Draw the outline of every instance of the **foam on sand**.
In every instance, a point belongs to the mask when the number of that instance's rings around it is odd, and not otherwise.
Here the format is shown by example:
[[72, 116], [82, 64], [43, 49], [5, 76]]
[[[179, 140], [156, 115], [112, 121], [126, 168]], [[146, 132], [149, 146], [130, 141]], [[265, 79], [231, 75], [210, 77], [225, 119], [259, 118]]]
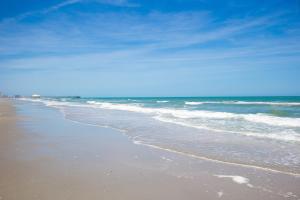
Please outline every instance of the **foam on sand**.
[[245, 177], [234, 175], [215, 175], [216, 177], [221, 178], [228, 178], [232, 180], [234, 182], [240, 184], [246, 184], [247, 186], [252, 188], [254, 186], [249, 183], [249, 179]]
[[221, 198], [223, 195], [223, 191], [219, 191], [218, 193], [217, 191], [218, 198]]
[[[137, 145], [141, 145], [156, 149], [161, 150], [180, 155], [186, 156], [191, 158], [203, 160], [211, 162], [219, 163], [229, 165], [247, 168], [265, 171], [273, 173], [277, 173], [294, 176], [296, 177], [300, 177], [300, 174], [298, 173], [291, 172], [287, 171], [283, 171], [266, 167], [257, 166], [255, 165], [238, 163], [226, 161], [224, 161], [203, 156], [196, 155], [191, 153], [184, 152], [173, 149], [162, 147], [156, 145], [144, 143], [144, 142], [137, 140], [135, 139], [137, 138], [133, 138], [133, 143]], [[226, 175], [217, 175], [220, 176], [228, 176]], [[225, 178], [227, 177], [222, 177]]]

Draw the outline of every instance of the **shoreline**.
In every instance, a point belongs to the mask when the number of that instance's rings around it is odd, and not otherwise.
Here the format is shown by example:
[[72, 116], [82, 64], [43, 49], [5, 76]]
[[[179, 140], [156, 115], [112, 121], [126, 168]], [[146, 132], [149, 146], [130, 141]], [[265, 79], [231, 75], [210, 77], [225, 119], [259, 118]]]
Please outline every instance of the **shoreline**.
[[[93, 127], [86, 124], [76, 124], [63, 118], [58, 110], [33, 104], [0, 99], [0, 114], [1, 134], [0, 142], [6, 145], [1, 147], [2, 162], [0, 182], [0, 199], [97, 199], [101, 198], [108, 199], [188, 199], [242, 199], [281, 199], [285, 197], [291, 199], [298, 199], [297, 189], [300, 184], [300, 179], [280, 174], [270, 174], [262, 171], [251, 169], [246, 169], [236, 166], [227, 166], [221, 163], [211, 163], [204, 160], [195, 160], [182, 155], [178, 155], [173, 153], [134, 144], [125, 136], [114, 130], [107, 128]], [[2, 116], [9, 116], [11, 122], [7, 123]], [[12, 106], [16, 107], [18, 113], [14, 113]], [[26, 116], [26, 121], [19, 116]], [[4, 140], [6, 134], [8, 139]]]
[[[139, 140], [135, 140], [140, 136], [138, 135], [133, 137], [129, 134], [127, 130], [114, 127], [108, 125], [92, 124], [94, 123], [83, 122], [66, 117], [66, 113], [65, 113], [64, 109], [58, 106], [46, 103], [42, 101], [38, 101], [43, 105], [48, 107], [52, 107], [60, 111], [64, 117], [64, 119], [69, 120], [75, 123], [79, 123], [79, 124], [92, 126], [112, 129], [124, 134], [131, 139], [134, 144], [143, 145], [150, 148], [153, 148], [177, 154], [186, 156], [192, 158], [197, 159], [229, 165], [243, 167], [253, 169], [261, 170], [272, 173], [277, 173], [282, 174], [299, 177], [300, 176], [299, 169], [285, 167], [283, 166], [277, 166], [265, 165], [262, 163], [250, 163], [244, 162], [237, 160], [223, 159], [219, 157], [215, 156], [207, 156], [204, 154], [198, 153], [200, 154], [195, 154], [195, 153], [174, 148], [169, 148], [168, 146], [149, 144]], [[187, 126], [180, 123], [176, 123], [162, 120], [158, 120], [160, 121], [185, 127]], [[249, 133], [243, 135], [247, 136], [253, 136]], [[226, 131], [216, 131], [223, 133]], [[192, 128], [199, 129], [194, 127], [187, 127]], [[203, 132], [207, 129], [202, 129]], [[229, 133], [235, 133], [230, 131], [229, 131]], [[32, 101], [31, 99], [27, 101]], [[82, 105], [78, 105], [79, 107]], [[153, 118], [157, 119], [156, 117]]]
[[[241, 167], [264, 171], [277, 174], [281, 174], [288, 175], [296, 177], [300, 177], [300, 173], [293, 172], [289, 171], [284, 171], [276, 169], [265, 167], [263, 166], [253, 165], [241, 163], [232, 162], [224, 160], [220, 160], [208, 157], [193, 154], [186, 152], [179, 151], [172, 149], [167, 148], [141, 142], [134, 139], [139, 136], [137, 136], [133, 138], [130, 138], [126, 133], [125, 136], [132, 140], [132, 143], [136, 145], [140, 145], [145, 146], [151, 148], [160, 150], [176, 154], [181, 155], [192, 158], [206, 161], [216, 163]], [[101, 126], [101, 125], [85, 123], [69, 119], [64, 116], [64, 119], [67, 120], [71, 121], [71, 122], [80, 124], [90, 126], [105, 128], [110, 129], [117, 131], [121, 134], [124, 135], [124, 131], [125, 133], [126, 131], [119, 129], [107, 126]]]

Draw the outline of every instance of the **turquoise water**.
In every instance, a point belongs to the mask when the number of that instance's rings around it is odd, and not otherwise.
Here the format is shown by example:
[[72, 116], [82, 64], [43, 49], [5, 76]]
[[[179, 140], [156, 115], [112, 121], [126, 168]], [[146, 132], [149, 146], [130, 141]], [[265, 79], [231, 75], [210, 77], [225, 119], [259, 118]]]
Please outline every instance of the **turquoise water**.
[[268, 167], [275, 169], [285, 170], [300, 173], [300, 97], [171, 97], [162, 97], [140, 98], [133, 97], [119, 98], [102, 98], [88, 97], [84, 98], [70, 97], [48, 97], [39, 99], [24, 99], [59, 109], [64, 115], [66, 119], [88, 124], [109, 127], [120, 130], [136, 143], [164, 149], [171, 149], [175, 151], [226, 161], [251, 165]]
[[279, 116], [296, 117], [300, 117], [300, 97], [146, 97], [148, 98], [142, 97], [136, 98], [132, 97], [116, 98], [92, 98], [88, 97], [84, 98], [60, 97], [55, 98], [49, 98], [60, 101], [80, 102], [85, 103], [88, 101], [109, 102], [113, 103], [130, 104], [140, 104], [144, 107], [163, 108], [167, 107], [170, 108], [186, 109], [191, 110], [200, 110], [217, 111], [237, 113], [266, 113], [272, 115]]

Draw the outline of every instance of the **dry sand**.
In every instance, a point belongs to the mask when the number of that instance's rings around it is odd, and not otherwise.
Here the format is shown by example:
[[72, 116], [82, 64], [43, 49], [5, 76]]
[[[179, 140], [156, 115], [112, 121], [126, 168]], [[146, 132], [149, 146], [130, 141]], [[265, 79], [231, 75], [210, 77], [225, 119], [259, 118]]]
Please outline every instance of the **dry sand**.
[[286, 175], [239, 167], [229, 166], [186, 157], [185, 156], [133, 144], [127, 137], [113, 130], [76, 123], [66, 120], [58, 111], [44, 106], [30, 105], [21, 102], [4, 99], [0, 99], [0, 200], [32, 200], [37, 199], [48, 200], [65, 200], [70, 199], [74, 200], [115, 199], [174, 199], [272, 199], [300, 199], [300, 178]]

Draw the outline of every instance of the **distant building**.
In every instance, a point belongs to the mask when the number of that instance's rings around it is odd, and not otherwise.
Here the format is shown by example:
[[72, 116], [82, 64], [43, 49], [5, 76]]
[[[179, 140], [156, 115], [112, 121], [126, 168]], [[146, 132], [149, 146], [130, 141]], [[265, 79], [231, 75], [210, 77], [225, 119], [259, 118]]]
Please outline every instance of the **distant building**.
[[40, 98], [41, 96], [37, 94], [34, 94], [30, 97], [35, 98]]
[[5, 98], [9, 97], [8, 96], [3, 94], [4, 93], [0, 92], [0, 97]]

